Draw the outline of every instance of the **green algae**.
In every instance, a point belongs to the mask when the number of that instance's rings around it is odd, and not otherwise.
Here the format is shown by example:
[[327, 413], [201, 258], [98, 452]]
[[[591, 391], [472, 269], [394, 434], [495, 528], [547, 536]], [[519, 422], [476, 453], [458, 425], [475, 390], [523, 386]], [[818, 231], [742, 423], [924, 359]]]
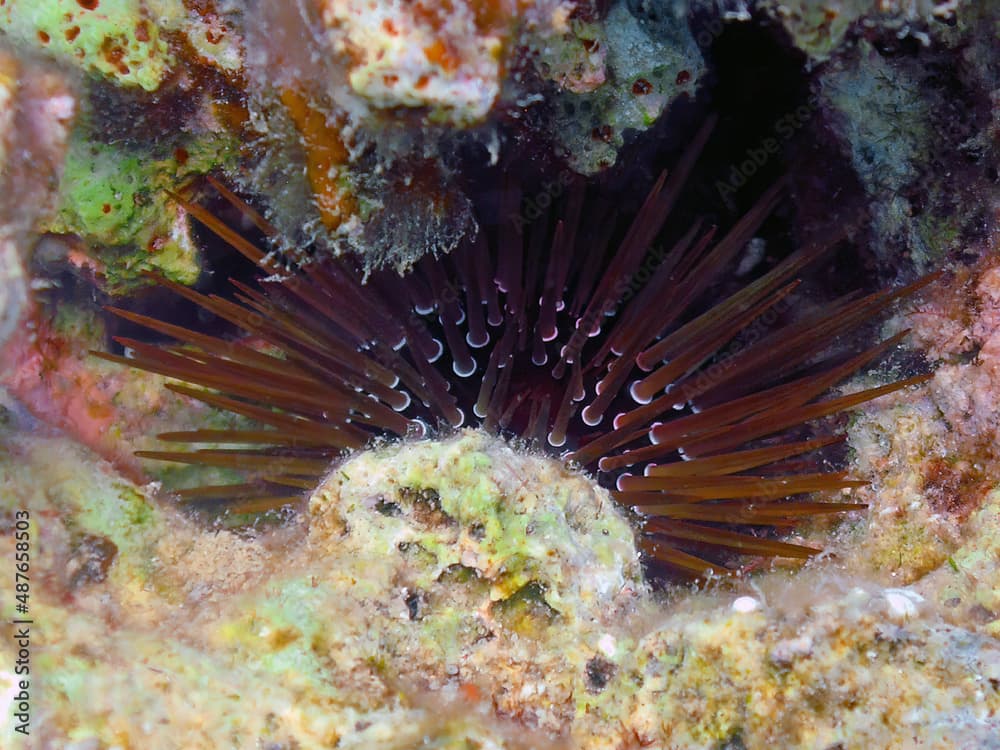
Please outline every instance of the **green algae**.
[[142, 277], [146, 271], [155, 271], [179, 283], [194, 284], [201, 272], [198, 248], [192, 236], [186, 213], [169, 195], [190, 179], [225, 163], [233, 154], [233, 145], [228, 138], [193, 138], [184, 141], [183, 163], [178, 160], [177, 151], [165, 157], [161, 148], [151, 148], [141, 144], [103, 143], [96, 141], [88, 127], [78, 126], [71, 141], [60, 185], [58, 210], [45, 229], [54, 233], [78, 235], [94, 252], [102, 265], [101, 271], [106, 287], [115, 294], [148, 282]]
[[223, 622], [214, 627], [213, 640], [225, 650], [238, 650], [242, 655], [242, 662], [270, 674], [298, 682], [308, 682], [311, 689], [324, 690], [324, 678], [328, 670], [328, 649], [337, 645], [330, 642], [336, 636], [316, 614], [330, 609], [331, 590], [314, 586], [309, 577], [285, 579], [274, 591], [274, 595], [256, 603], [246, 614], [236, 620]]
[[[490, 582], [493, 600], [502, 600], [531, 585], [542, 591], [545, 604], [558, 611], [582, 594], [568, 562], [584, 555], [597, 573], [622, 576], [622, 566], [630, 566], [628, 548], [634, 563], [633, 532], [627, 521], [610, 507], [601, 512], [556, 483], [546, 497], [531, 493], [516, 497], [508, 496], [493, 477], [497, 469], [480, 438], [466, 432], [463, 439], [412, 444], [403, 452], [397, 445], [386, 449], [386, 455], [362, 456], [341, 468], [350, 481], [334, 475], [313, 500], [313, 513], [322, 513], [326, 503], [337, 505], [351, 534], [385, 555], [398, 555], [401, 544], [424, 555], [413, 582], [417, 587], [427, 587], [450, 567], [460, 564], [474, 569]], [[346, 487], [365, 482], [382, 462], [393, 480], [366, 502], [339, 502], [332, 498]], [[432, 494], [438, 515], [417, 512], [412, 498]]]
[[[55, 528], [35, 529], [31, 539], [39, 540], [41, 532], [67, 540], [69, 559], [75, 561], [65, 569], [70, 572], [73, 565], [86, 565], [87, 559], [78, 548], [87, 539], [114, 551], [106, 574], [119, 585], [128, 586], [151, 579], [154, 572], [151, 550], [163, 526], [163, 515], [144, 494], [112, 473], [95, 473], [83, 470], [87, 457], [83, 451], [65, 449], [54, 455], [46, 455], [43, 444], [28, 442], [20, 445], [11, 456], [0, 461], [0, 483], [16, 490], [4, 496], [6, 507], [27, 510], [34, 520], [53, 510], [57, 511], [55, 518], [45, 520]], [[35, 465], [50, 464], [44, 494], [28, 492], [27, 475]], [[73, 580], [84, 581], [73, 572]]]
[[[136, 86], [149, 91], [155, 91], [174, 63], [174, 59], [160, 33], [159, 24], [149, 19], [144, 3], [139, 0], [12, 0], [0, 8], [0, 27], [10, 38], [27, 47], [36, 49], [61, 61], [124, 86]], [[183, 14], [183, 6], [178, 3], [172, 9]]]

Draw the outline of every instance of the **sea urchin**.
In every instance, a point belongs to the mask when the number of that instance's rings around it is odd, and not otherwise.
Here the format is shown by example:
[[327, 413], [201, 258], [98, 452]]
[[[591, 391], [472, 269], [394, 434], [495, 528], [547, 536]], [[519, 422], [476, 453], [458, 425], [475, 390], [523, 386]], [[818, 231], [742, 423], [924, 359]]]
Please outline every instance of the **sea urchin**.
[[[324, 257], [288, 268], [201, 206], [177, 197], [193, 216], [269, 274], [253, 286], [236, 281], [233, 299], [200, 293], [160, 278], [159, 283], [247, 334], [239, 338], [215, 337], [120, 308], [113, 313], [180, 342], [167, 347], [119, 337], [131, 354], [99, 356], [185, 381], [169, 389], [260, 423], [259, 429], [174, 432], [159, 436], [167, 442], [212, 445], [191, 451], [142, 452], [146, 458], [240, 469], [249, 473], [245, 483], [182, 490], [183, 501], [247, 512], [268, 510], [299, 499], [298, 493], [316, 486], [335, 458], [380, 436], [405, 436], [472, 423], [548, 445], [568, 460], [597, 471], [618, 502], [636, 511], [649, 560], [678, 573], [700, 577], [739, 555], [808, 558], [818, 550], [774, 539], [773, 530], [789, 528], [804, 518], [864, 507], [852, 502], [821, 502], [802, 495], [864, 484], [802, 458], [843, 437], [803, 435], [802, 425], [921, 381], [921, 376], [822, 401], [823, 393], [897, 344], [899, 335], [859, 353], [829, 352], [833, 343], [930, 279], [893, 291], [841, 297], [820, 312], [777, 324], [722, 358], [721, 351], [792, 293], [799, 273], [837, 242], [835, 237], [803, 247], [725, 299], [706, 305], [705, 298], [780, 200], [782, 185], [769, 189], [721, 240], [697, 223], [666, 251], [650, 251], [706, 139], [706, 126], [670, 174], [662, 173], [617, 242], [615, 218], [589, 208], [584, 183], [572, 183], [558, 213], [526, 225], [519, 219], [522, 197], [513, 185], [503, 189], [497, 231], [483, 232], [446, 257], [424, 257], [403, 277], [389, 269], [365, 275], [351, 259]], [[216, 189], [267, 234], [274, 232], [264, 219], [214, 179]]]

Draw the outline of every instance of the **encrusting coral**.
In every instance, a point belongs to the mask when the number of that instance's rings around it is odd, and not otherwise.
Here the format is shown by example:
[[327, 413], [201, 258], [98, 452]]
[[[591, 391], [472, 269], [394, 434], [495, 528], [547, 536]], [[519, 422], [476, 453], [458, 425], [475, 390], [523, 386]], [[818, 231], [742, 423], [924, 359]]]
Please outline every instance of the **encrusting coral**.
[[6, 2], [0, 11], [0, 27], [12, 40], [38, 46], [48, 54], [68, 63], [109, 78], [124, 86], [137, 86], [148, 91], [156, 90], [174, 61], [158, 25], [150, 21], [143, 3], [138, 0], [48, 0], [44, 2]]

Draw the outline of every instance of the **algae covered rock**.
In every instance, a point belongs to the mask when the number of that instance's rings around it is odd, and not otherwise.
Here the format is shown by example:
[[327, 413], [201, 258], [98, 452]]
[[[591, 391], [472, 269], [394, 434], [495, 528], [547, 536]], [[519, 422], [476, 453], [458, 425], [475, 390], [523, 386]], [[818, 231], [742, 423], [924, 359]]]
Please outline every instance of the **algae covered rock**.
[[[34, 46], [57, 59], [126, 86], [137, 86], [148, 91], [157, 89], [173, 62], [173, 58], [160, 32], [160, 24], [153, 18], [147, 3], [137, 0], [43, 0], [28, 2], [14, 1], [5, 3], [0, 12], [0, 29], [16, 41]], [[184, 12], [180, 3], [164, 3], [175, 15]]]
[[[299, 517], [269, 529], [228, 531], [198, 525], [151, 499], [154, 488], [133, 486], [64, 438], [25, 437], [9, 425], [0, 432], [0, 475], [6, 488], [2, 518], [7, 526], [18, 509], [31, 516], [33, 720], [41, 746], [129, 744], [149, 748], [244, 746], [377, 748], [450, 747], [512, 748], [747, 747], [903, 746], [915, 732], [933, 746], [989, 747], [1000, 723], [1000, 653], [995, 638], [940, 621], [934, 595], [924, 598], [915, 589], [856, 584], [845, 564], [818, 564], [795, 580], [782, 571], [728, 591], [675, 590], [667, 601], [650, 594], [638, 566], [631, 527], [602, 489], [553, 460], [519, 450], [480, 432], [383, 445], [337, 465]], [[0, 536], [0, 554], [12, 554], [13, 535]], [[10, 641], [0, 644], [0, 657], [11, 664]], [[991, 551], [956, 558], [964, 566]], [[989, 562], [976, 574], [996, 581]], [[0, 684], [9, 689], [13, 674], [0, 671]]]
[[147, 282], [142, 273], [153, 270], [182, 284], [195, 284], [201, 272], [200, 257], [187, 214], [169, 195], [192, 178], [224, 163], [232, 154], [230, 141], [225, 138], [185, 138], [183, 147], [168, 150], [161, 146], [146, 143], [100, 142], [90, 125], [80, 124], [74, 131], [64, 166], [59, 192], [59, 204], [54, 216], [43, 224], [44, 231], [74, 235], [82, 241], [97, 264], [97, 270], [105, 287], [114, 294]]
[[[266, 536], [204, 529], [149, 501], [150, 487], [136, 488], [65, 440], [28, 438], [8, 431], [1, 435], [0, 472], [5, 482], [4, 519], [20, 508], [32, 516], [32, 564], [38, 576], [31, 603], [37, 702], [33, 709], [44, 742], [134, 743], [148, 748], [203, 747], [267, 742], [299, 747], [411, 747], [422, 741], [433, 747], [545, 747], [576, 718], [589, 722], [591, 692], [601, 692], [615, 671], [615, 623], [643, 591], [630, 527], [601, 490], [546, 458], [521, 454], [482, 433], [465, 433], [450, 440], [403, 443], [360, 455], [339, 468], [314, 496], [307, 516]], [[32, 479], [48, 458], [60, 462], [45, 491]], [[494, 715], [493, 699], [503, 707], [500, 713], [548, 730], [538, 736]], [[472, 533], [464, 542], [449, 537], [462, 526]], [[14, 540], [5, 534], [2, 551]]]
[[776, 589], [767, 584], [753, 596], [733, 599], [729, 613], [719, 608], [706, 615], [675, 614], [640, 643], [637, 657], [644, 677], [631, 720], [640, 742], [675, 747], [815, 748], [912, 747], [994, 747], [1000, 722], [1000, 694], [997, 689], [1000, 672], [1000, 645], [996, 640], [918, 617], [919, 596], [901, 589], [846, 588], [846, 582], [820, 574]]
[[538, 64], [566, 88], [555, 101], [552, 129], [568, 163], [575, 171], [591, 175], [614, 164], [627, 134], [645, 131], [681, 96], [692, 95], [706, 70], [705, 60], [688, 26], [684, 7], [668, 3], [618, 3], [613, 5], [603, 23], [578, 26], [575, 38], [581, 39], [589, 62], [582, 64], [577, 46], [564, 40], [562, 44], [548, 43]]
[[517, 455], [504, 445], [472, 431], [450, 440], [399, 444], [356, 457], [333, 472], [309, 501], [313, 518], [312, 543], [334, 546], [338, 554], [371, 555], [399, 569], [412, 568], [415, 586], [427, 585], [459, 566], [488, 585], [490, 602], [500, 602], [528, 588], [537, 592], [540, 603], [572, 618], [590, 610], [595, 618], [625, 589], [641, 587], [637, 553], [628, 521], [606, 493], [597, 491], [586, 478], [569, 474], [549, 458]]
[[605, 491], [546, 457], [521, 453], [481, 432], [465, 431], [448, 440], [397, 444], [358, 456], [335, 470], [310, 500], [310, 544], [323, 559], [350, 557], [366, 573], [350, 583], [352, 589], [386, 614], [386, 626], [378, 636], [383, 648], [377, 668], [440, 688], [470, 684], [484, 700], [489, 694], [504, 714], [522, 717], [529, 725], [581, 737], [592, 731], [606, 732], [611, 710], [602, 704], [624, 697], [609, 686], [619, 669], [614, 660], [627, 652], [630, 638], [621, 626], [647, 591], [640, 572], [632, 528]]
[[[45, 0], [41, 2], [8, 2], [0, 10], [0, 39], [23, 59], [22, 68], [43, 61], [73, 88], [64, 125], [68, 135], [51, 170], [37, 147], [31, 148], [48, 179], [53, 171], [59, 184], [56, 203], [39, 201], [22, 255], [27, 257], [37, 235], [48, 232], [69, 235], [77, 254], [67, 265], [86, 268], [104, 290], [116, 295], [143, 284], [142, 273], [151, 269], [182, 283], [193, 284], [202, 269], [186, 215], [167, 194], [184, 188], [194, 177], [233, 163], [236, 130], [221, 112], [230, 103], [215, 100], [228, 74], [231, 82], [242, 63], [216, 12], [189, 13], [180, 0]], [[43, 123], [36, 123], [39, 139], [45, 132]]]
[[[818, 81], [818, 101], [827, 111], [827, 120], [842, 142], [868, 198], [876, 252], [886, 257], [903, 249], [918, 268], [925, 269], [960, 247], [962, 233], [977, 222], [981, 207], [971, 186], [977, 184], [982, 167], [966, 166], [970, 155], [982, 151], [971, 139], [977, 129], [973, 122], [975, 108], [957, 106], [956, 92], [945, 90], [943, 71], [946, 67], [939, 54], [925, 53], [924, 58], [894, 58], [863, 41], [825, 69]], [[962, 179], [940, 167], [954, 164]]]

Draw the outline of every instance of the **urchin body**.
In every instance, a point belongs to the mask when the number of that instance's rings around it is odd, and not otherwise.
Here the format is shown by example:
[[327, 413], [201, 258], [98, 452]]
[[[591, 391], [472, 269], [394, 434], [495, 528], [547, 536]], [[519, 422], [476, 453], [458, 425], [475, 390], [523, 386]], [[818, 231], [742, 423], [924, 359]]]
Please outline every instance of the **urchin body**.
[[[160, 347], [122, 338], [134, 356], [114, 359], [188, 382], [171, 389], [259, 422], [261, 429], [163, 434], [165, 441], [235, 446], [146, 453], [147, 457], [247, 470], [250, 482], [182, 491], [185, 500], [243, 510], [264, 510], [297, 500], [298, 492], [313, 488], [340, 454], [367, 446], [374, 437], [419, 435], [471, 425], [536, 442], [566, 460], [594, 470], [619, 503], [636, 511], [648, 556], [676, 572], [701, 577], [739, 554], [806, 558], [818, 550], [775, 540], [771, 531], [815, 515], [858, 509], [859, 504], [811, 499], [807, 493], [858, 486], [845, 472], [821, 471], [815, 453], [841, 436], [804, 434], [803, 426], [919, 380], [920, 376], [847, 396], [823, 399], [823, 394], [896, 344], [899, 336], [868, 349], [829, 349], [896, 300], [927, 283], [927, 278], [901, 290], [840, 297], [820, 312], [782, 321], [731, 352], [726, 347], [793, 294], [800, 273], [824, 255], [838, 238], [806, 245], [720, 301], [706, 299], [780, 200], [782, 185], [774, 186], [721, 239], [698, 223], [664, 250], [651, 251], [710, 130], [706, 126], [669, 176], [662, 174], [627, 224], [591, 208], [583, 182], [572, 184], [557, 211], [525, 224], [522, 196], [513, 185], [502, 190], [496, 230], [480, 234], [446, 257], [425, 257], [403, 276], [390, 269], [365, 276], [349, 258], [315, 260], [306, 265], [278, 269], [274, 259], [197, 204], [181, 201], [192, 214], [268, 274], [254, 287], [236, 281], [233, 299], [205, 295], [166, 281], [159, 282], [248, 335], [230, 341], [122, 310], [116, 314], [183, 342], [181, 346]], [[230, 191], [213, 184], [268, 234], [269, 225]]]

